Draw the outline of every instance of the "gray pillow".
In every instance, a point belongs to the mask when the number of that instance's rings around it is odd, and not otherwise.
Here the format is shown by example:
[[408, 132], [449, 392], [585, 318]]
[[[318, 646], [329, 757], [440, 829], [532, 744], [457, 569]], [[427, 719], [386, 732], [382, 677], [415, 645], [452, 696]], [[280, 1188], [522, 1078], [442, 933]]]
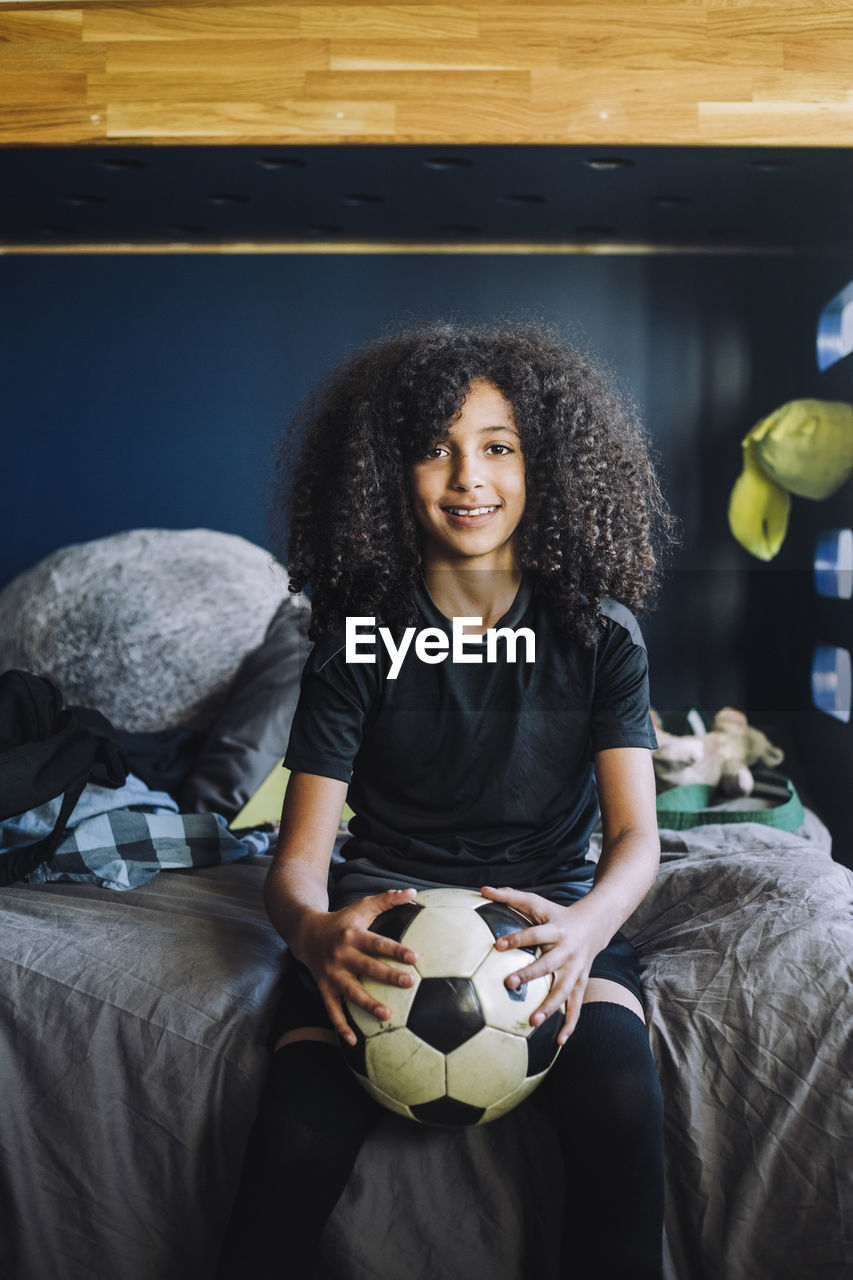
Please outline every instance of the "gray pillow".
[[284, 755], [299, 694], [301, 673], [313, 643], [308, 638], [310, 606], [304, 596], [287, 596], [281, 603], [268, 626], [263, 642], [244, 658], [227, 692], [223, 709], [206, 735], [178, 798], [182, 812], [217, 812], [231, 820]]

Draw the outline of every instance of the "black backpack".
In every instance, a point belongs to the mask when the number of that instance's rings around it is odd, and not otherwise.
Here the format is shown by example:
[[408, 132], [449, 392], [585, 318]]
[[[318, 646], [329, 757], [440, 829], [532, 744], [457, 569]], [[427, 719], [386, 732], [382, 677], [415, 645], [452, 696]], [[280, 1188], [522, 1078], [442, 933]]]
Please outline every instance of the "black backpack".
[[62, 794], [64, 798], [53, 832], [40, 841], [0, 856], [0, 887], [22, 879], [51, 856], [63, 838], [64, 828], [85, 786], [90, 782], [113, 789], [123, 786], [129, 769], [124, 751], [112, 740], [113, 726], [100, 712], [81, 708], [63, 708], [62, 692], [48, 678], [17, 669], [0, 673], [0, 821], [17, 816]]

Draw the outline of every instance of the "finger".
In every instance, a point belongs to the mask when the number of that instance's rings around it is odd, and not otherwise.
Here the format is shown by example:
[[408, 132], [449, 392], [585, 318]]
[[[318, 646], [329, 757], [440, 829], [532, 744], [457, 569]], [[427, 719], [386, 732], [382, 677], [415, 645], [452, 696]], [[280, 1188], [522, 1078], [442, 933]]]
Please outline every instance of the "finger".
[[507, 903], [526, 915], [537, 918], [539, 911], [544, 900], [538, 895], [527, 893], [507, 887], [496, 888], [491, 886], [482, 886], [480, 891], [481, 895], [488, 898]]
[[416, 952], [405, 944], [368, 931], [364, 932], [349, 939], [351, 946], [362, 953], [394, 960], [406, 965], [412, 965], [416, 963], [418, 957]]
[[341, 1001], [331, 985], [321, 980], [318, 985], [326, 1009], [334, 1030], [345, 1042], [353, 1046], [357, 1043], [357, 1038], [346, 1018]]
[[390, 1008], [366, 990], [357, 979], [350, 974], [345, 974], [342, 979], [341, 986], [348, 1002], [357, 1005], [375, 1017], [380, 1022], [388, 1021], [392, 1017]]
[[379, 894], [370, 895], [360, 900], [357, 905], [364, 908], [369, 912], [372, 919], [395, 906], [410, 902], [418, 891], [412, 887], [404, 889], [390, 889]]
[[362, 986], [360, 980], [361, 974], [357, 975], [352, 973], [347, 969], [343, 969], [332, 975], [334, 985], [346, 1000], [348, 1005], [356, 1005], [382, 1023], [386, 1023], [391, 1017], [391, 1011], [381, 998]]
[[412, 965], [417, 962], [417, 953], [411, 948], [402, 943], [373, 932], [361, 924], [351, 923], [342, 930], [335, 949], [335, 955], [339, 962], [352, 965], [354, 959], [366, 955], [375, 955], [395, 960], [402, 964]]
[[401, 969], [393, 967], [369, 956], [357, 955], [354, 959], [352, 972], [362, 981], [366, 978], [397, 987], [406, 988], [411, 987], [415, 980], [414, 975], [406, 969]]
[[542, 977], [555, 972], [559, 965], [552, 957], [552, 953], [545, 953], [530, 964], [510, 974], [505, 980], [505, 986], [510, 989], [515, 989], [536, 978]]
[[565, 1006], [564, 1022], [558, 1037], [560, 1044], [564, 1043], [574, 1029], [579, 1015], [584, 984], [579, 981], [572, 986], [564, 982], [553, 984], [547, 997], [531, 1016], [530, 1021], [532, 1025], [537, 1026], [544, 1022], [554, 1013]]
[[378, 894], [367, 895], [343, 909], [348, 917], [367, 927], [378, 917], [395, 906], [403, 905], [413, 900], [413, 896], [418, 892], [414, 889], [388, 890]]
[[496, 940], [495, 945], [496, 949], [503, 950], [528, 946], [543, 946], [557, 942], [560, 936], [559, 930], [548, 921], [516, 932], [504, 935]]
[[565, 1018], [563, 1026], [558, 1036], [558, 1042], [561, 1046], [565, 1044], [573, 1033], [576, 1028], [582, 1006], [582, 1000], [578, 999], [574, 1001], [567, 1001]]

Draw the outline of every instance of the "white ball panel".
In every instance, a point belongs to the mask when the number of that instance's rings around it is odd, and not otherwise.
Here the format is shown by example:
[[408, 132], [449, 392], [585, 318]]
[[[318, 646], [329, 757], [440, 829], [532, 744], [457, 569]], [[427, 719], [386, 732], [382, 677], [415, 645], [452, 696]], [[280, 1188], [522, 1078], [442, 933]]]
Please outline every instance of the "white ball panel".
[[528, 1062], [527, 1042], [522, 1038], [487, 1027], [446, 1056], [447, 1093], [456, 1100], [476, 1106], [490, 1106], [517, 1088], [525, 1079]]
[[445, 1059], [442, 1053], [422, 1041], [406, 1028], [397, 1028], [369, 1038], [365, 1046], [367, 1071], [370, 1081], [381, 1091], [410, 1106], [442, 1097], [445, 1090]]
[[545, 1000], [552, 984], [552, 975], [531, 979], [524, 988], [517, 988], [512, 992], [505, 985], [505, 978], [533, 961], [533, 957], [517, 948], [505, 952], [493, 949], [476, 971], [473, 980], [487, 1025], [525, 1037], [534, 1029], [529, 1021], [531, 1015]]
[[494, 938], [488, 927], [475, 912], [460, 907], [440, 907], [419, 913], [405, 933], [405, 945], [411, 947], [417, 954], [417, 970], [424, 977], [470, 977], [485, 958], [494, 944]]
[[423, 890], [418, 891], [415, 901], [420, 905], [432, 907], [451, 907], [475, 910], [489, 901], [476, 891], [460, 888], [447, 887]]
[[547, 1071], [526, 1079], [505, 1097], [487, 1108], [478, 1124], [484, 1124], [500, 1117], [511, 1110], [531, 1094], [547, 1076], [548, 1072]]
[[376, 1102], [397, 1114], [414, 1121], [414, 1118], [409, 1108], [377, 1087], [370, 1081], [356, 1073], [356, 1078], [365, 1090]]
[[382, 959], [390, 968], [408, 971], [415, 979], [413, 985], [406, 987], [398, 987], [369, 978], [361, 979], [362, 985], [369, 994], [387, 1006], [391, 1012], [391, 1019], [381, 1023], [373, 1014], [348, 1000], [347, 1007], [353, 1020], [367, 1038], [391, 1027], [405, 1025], [415, 994], [420, 983], [420, 978], [414, 967], [388, 958]]

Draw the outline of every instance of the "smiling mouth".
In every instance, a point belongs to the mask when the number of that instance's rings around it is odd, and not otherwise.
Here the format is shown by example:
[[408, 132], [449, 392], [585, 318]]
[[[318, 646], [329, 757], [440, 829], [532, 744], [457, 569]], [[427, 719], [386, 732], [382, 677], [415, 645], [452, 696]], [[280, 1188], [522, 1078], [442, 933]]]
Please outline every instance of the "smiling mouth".
[[442, 510], [451, 517], [458, 520], [462, 520], [466, 522], [473, 520], [486, 518], [499, 508], [499, 504], [493, 504], [474, 507], [456, 506], [443, 507]]

